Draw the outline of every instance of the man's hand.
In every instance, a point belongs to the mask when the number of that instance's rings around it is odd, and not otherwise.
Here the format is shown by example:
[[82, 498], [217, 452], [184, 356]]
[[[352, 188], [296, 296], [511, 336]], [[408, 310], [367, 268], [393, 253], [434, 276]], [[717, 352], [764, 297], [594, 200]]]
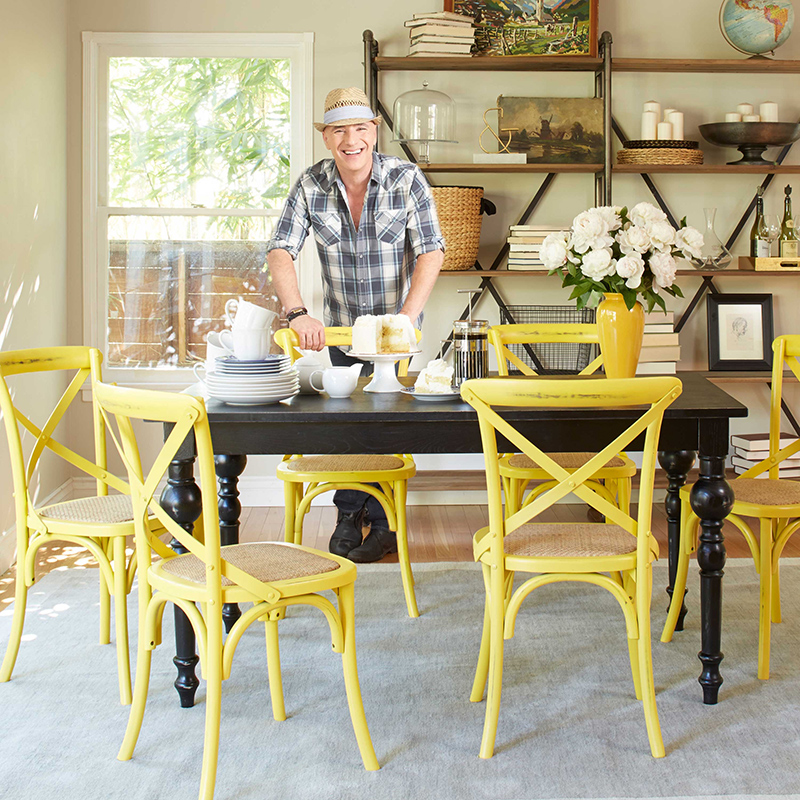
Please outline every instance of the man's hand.
[[299, 335], [299, 348], [315, 351], [321, 351], [325, 345], [325, 332], [323, 323], [307, 314], [294, 318], [289, 324], [290, 329], [294, 331]]

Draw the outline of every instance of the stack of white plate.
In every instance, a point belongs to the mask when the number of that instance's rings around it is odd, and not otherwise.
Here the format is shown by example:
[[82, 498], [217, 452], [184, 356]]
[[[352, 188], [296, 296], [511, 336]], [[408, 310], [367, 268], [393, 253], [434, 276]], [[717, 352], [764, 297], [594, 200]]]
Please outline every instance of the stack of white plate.
[[249, 361], [241, 361], [232, 356], [217, 357], [215, 371], [207, 374], [204, 380], [209, 397], [231, 405], [253, 405], [274, 404], [299, 393], [299, 376], [288, 355], [270, 355], [264, 359]]

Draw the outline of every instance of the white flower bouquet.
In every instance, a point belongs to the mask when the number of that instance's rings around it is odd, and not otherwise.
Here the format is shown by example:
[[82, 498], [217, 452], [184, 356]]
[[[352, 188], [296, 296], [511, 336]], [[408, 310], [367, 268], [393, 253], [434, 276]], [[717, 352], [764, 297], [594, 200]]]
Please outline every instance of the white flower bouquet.
[[674, 296], [684, 297], [675, 282], [677, 267], [676, 258], [699, 257], [703, 242], [702, 233], [687, 225], [684, 217], [678, 230], [672, 227], [663, 211], [651, 204], [642, 202], [631, 208], [609, 206], [592, 208], [576, 216], [569, 231], [549, 234], [541, 245], [540, 258], [551, 273], [562, 276], [562, 287], [573, 286], [570, 299], [576, 299], [578, 308], [597, 306], [606, 292], [623, 294], [627, 308], [633, 308], [639, 294], [650, 312], [656, 306], [667, 309], [661, 292]]

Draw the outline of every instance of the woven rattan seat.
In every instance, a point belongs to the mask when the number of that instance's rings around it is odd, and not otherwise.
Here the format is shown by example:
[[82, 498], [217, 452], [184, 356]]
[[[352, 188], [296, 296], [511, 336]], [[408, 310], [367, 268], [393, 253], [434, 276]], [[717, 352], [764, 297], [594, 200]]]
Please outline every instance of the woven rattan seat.
[[114, 494], [113, 495], [84, 498], [63, 502], [39, 509], [39, 513], [43, 519], [63, 520], [73, 522], [113, 524], [131, 522], [133, 518], [130, 495]]
[[617, 525], [594, 523], [588, 523], [572, 525], [558, 524], [531, 524], [523, 525], [504, 538], [504, 552], [510, 556], [564, 558], [616, 556], [636, 553], [636, 538]]
[[767, 479], [737, 479], [730, 482], [737, 502], [751, 503], [765, 506], [773, 505], [782, 506], [800, 504], [800, 483], [792, 481]]
[[404, 464], [403, 460], [395, 456], [387, 455], [322, 455], [318, 456], [304, 456], [286, 462], [285, 466], [289, 471], [304, 472], [358, 472], [378, 470], [390, 470], [402, 468]]
[[[258, 580], [265, 582], [273, 582], [308, 577], [339, 569], [339, 564], [334, 560], [297, 548], [276, 543], [250, 543], [222, 547], [220, 551], [223, 559], [246, 572]], [[205, 584], [206, 578], [205, 563], [191, 553], [162, 561], [161, 567], [163, 571], [198, 584]], [[220, 581], [223, 587], [235, 584], [223, 575]]]
[[[567, 469], [577, 469], [592, 458], [596, 454], [588, 452], [579, 453], [547, 453], [557, 464]], [[508, 460], [508, 464], [512, 467], [523, 469], [534, 469], [539, 468], [537, 464], [525, 454], [517, 454], [512, 456]], [[620, 456], [615, 455], [603, 466], [608, 467], [625, 467], [625, 462]]]

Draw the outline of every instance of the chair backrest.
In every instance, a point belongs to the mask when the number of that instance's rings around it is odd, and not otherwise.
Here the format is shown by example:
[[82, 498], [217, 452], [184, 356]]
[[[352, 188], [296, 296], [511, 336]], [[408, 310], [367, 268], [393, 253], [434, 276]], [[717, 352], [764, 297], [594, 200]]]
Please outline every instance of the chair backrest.
[[[274, 335], [274, 340], [285, 354], [290, 355], [293, 363], [303, 354], [299, 351], [299, 338], [296, 332], [288, 328], [281, 328]], [[346, 347], [352, 344], [352, 327], [325, 327], [326, 342], [326, 346], [337, 346]], [[398, 375], [407, 376], [410, 359], [404, 359], [398, 363]], [[421, 330], [414, 328], [417, 342], [421, 339]]]
[[[600, 343], [596, 323], [534, 323], [532, 324], [509, 324], [492, 326], [487, 337], [494, 348], [498, 366], [498, 375], [503, 376], [509, 375], [509, 362], [525, 375], [536, 375], [536, 371], [523, 361], [510, 349], [508, 345], [565, 344], [590, 345]], [[584, 375], [593, 374], [601, 365], [603, 360], [601, 354], [591, 361], [579, 374]]]
[[770, 479], [779, 479], [780, 463], [800, 451], [800, 437], [781, 449], [782, 408], [784, 379], [784, 370], [787, 366], [796, 379], [800, 380], [800, 335], [782, 335], [774, 339], [772, 347], [773, 353], [769, 424], [769, 456], [737, 477], [742, 478], [754, 478], [768, 471]]
[[[638, 538], [640, 555], [645, 556], [650, 545], [652, 500], [659, 433], [664, 411], [682, 392], [680, 379], [670, 376], [628, 379], [583, 378], [491, 378], [465, 381], [461, 388], [462, 398], [477, 410], [485, 460], [489, 506], [489, 535], [482, 540], [482, 553], [475, 553], [476, 559], [490, 549], [493, 563], [502, 563], [504, 537], [543, 512], [568, 494], [574, 494], [605, 516], [609, 522], [619, 525]], [[633, 407], [636, 416], [619, 435], [609, 434], [607, 444], [575, 471], [569, 473], [496, 411], [508, 407], [539, 408], [581, 408], [591, 418], [593, 408]], [[502, 485], [498, 461], [497, 433], [501, 434], [552, 478], [555, 484], [530, 503], [506, 518], [502, 506]], [[645, 437], [641, 470], [638, 509], [636, 518], [617, 507], [586, 483], [598, 469], [643, 433]]]
[[[204, 564], [206, 600], [219, 606], [221, 598], [221, 581], [223, 576], [266, 602], [276, 602], [281, 596], [280, 591], [227, 562], [221, 556], [216, 476], [210, 430], [204, 400], [185, 394], [118, 387], [96, 382], [94, 392], [99, 410], [127, 470], [133, 509], [137, 557], [140, 573], [150, 568], [153, 551], [163, 558], [172, 558], [177, 554], [160, 539], [164, 529]], [[195, 473], [200, 485], [202, 506], [201, 531], [194, 537], [171, 518], [155, 496], [159, 485], [186, 438], [193, 436], [197, 456]], [[173, 424], [172, 430], [147, 471], [143, 468], [133, 426], [133, 420], [145, 420]], [[112, 415], [116, 420], [116, 431], [112, 423]]]
[[[45, 452], [49, 451], [96, 480], [98, 495], [106, 495], [110, 487], [127, 494], [127, 484], [107, 472], [105, 428], [96, 403], [92, 402], [94, 443], [94, 459], [91, 460], [67, 447], [55, 438], [60, 423], [73, 402], [90, 379], [100, 378], [102, 357], [100, 350], [79, 346], [65, 346], [0, 352], [0, 402], [7, 436], [15, 494], [15, 507], [18, 530], [24, 530], [28, 520], [32, 518], [40, 531], [47, 528], [35, 511], [29, 491], [29, 486]], [[39, 374], [63, 373], [69, 384], [40, 428], [22, 409], [26, 399], [40, 387], [16, 383], [10, 387], [8, 379], [15, 376]], [[33, 437], [33, 445], [26, 464], [23, 445], [23, 429]]]

